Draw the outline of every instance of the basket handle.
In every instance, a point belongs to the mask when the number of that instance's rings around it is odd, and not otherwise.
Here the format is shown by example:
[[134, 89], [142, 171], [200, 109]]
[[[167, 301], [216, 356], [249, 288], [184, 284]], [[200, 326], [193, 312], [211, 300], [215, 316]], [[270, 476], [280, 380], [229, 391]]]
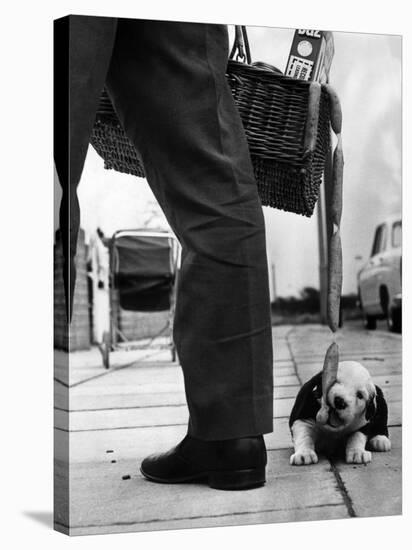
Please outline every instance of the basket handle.
[[241, 61], [248, 64], [251, 64], [251, 56], [249, 42], [245, 26], [235, 25], [235, 37], [231, 52], [230, 51], [229, 59], [234, 59], [236, 54], [236, 61]]

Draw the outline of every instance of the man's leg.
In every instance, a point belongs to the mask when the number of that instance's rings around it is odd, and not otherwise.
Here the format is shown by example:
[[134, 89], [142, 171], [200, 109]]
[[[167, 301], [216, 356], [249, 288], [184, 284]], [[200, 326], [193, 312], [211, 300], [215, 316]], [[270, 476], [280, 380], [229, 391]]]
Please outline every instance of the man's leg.
[[183, 257], [178, 292], [174, 334], [178, 353], [183, 369], [190, 416], [189, 434], [205, 440], [228, 439], [254, 435], [272, 431], [273, 394], [271, 324], [269, 305], [268, 274], [263, 216], [243, 129], [225, 78], [227, 59], [227, 28], [216, 25], [126, 20], [119, 20], [117, 37], [108, 76], [108, 88], [121, 121], [142, 156], [148, 180], [183, 247]]
[[271, 326], [269, 306], [268, 275], [263, 216], [243, 128], [225, 78], [227, 59], [227, 30], [224, 26], [198, 24], [119, 20], [118, 31], [107, 82], [109, 91], [122, 124], [141, 155], [149, 182], [183, 248], [174, 330], [175, 342], [183, 370], [190, 417], [188, 435], [172, 452], [148, 458], [142, 464], [142, 473], [152, 481], [179, 482], [207, 475], [209, 484], [218, 488], [246, 488], [264, 483], [266, 456], [262, 434], [272, 431], [273, 398]]
[[116, 33], [117, 19], [74, 15], [55, 21], [55, 54], [54, 59], [55, 77], [55, 91], [54, 96], [55, 118], [54, 155], [56, 168], [63, 191], [60, 209], [60, 227], [62, 239], [64, 261], [63, 274], [68, 322], [71, 318], [76, 274], [75, 265], [75, 257], [80, 219], [80, 214], [77, 190], [86, 156], [87, 150], [99, 100], [105, 81]]

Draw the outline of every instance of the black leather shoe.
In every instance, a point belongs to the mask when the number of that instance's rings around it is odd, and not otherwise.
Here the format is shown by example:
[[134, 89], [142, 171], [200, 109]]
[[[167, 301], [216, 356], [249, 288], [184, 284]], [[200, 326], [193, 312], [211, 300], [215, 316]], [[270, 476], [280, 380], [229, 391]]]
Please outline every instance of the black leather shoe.
[[152, 455], [144, 459], [141, 465], [140, 472], [150, 481], [161, 483], [183, 483], [193, 481], [199, 481], [206, 482], [211, 488], [227, 490], [241, 490], [260, 486], [265, 483], [265, 469], [267, 461], [267, 455], [263, 436], [258, 436], [219, 441], [203, 441], [187, 435], [178, 445], [165, 453]]

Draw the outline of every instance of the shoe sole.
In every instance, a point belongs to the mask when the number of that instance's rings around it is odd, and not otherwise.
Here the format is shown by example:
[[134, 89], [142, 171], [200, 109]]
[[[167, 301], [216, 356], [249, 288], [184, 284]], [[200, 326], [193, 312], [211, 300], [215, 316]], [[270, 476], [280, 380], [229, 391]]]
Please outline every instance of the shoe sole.
[[188, 483], [196, 481], [201, 481], [205, 482], [212, 488], [220, 490], [245, 490], [259, 487], [264, 485], [266, 481], [265, 472], [265, 468], [259, 468], [257, 469], [251, 469], [228, 471], [213, 471], [196, 474], [179, 478], [168, 479], [156, 477], [146, 473], [141, 468], [140, 471], [145, 478], [153, 482], [167, 484], [173, 484]]

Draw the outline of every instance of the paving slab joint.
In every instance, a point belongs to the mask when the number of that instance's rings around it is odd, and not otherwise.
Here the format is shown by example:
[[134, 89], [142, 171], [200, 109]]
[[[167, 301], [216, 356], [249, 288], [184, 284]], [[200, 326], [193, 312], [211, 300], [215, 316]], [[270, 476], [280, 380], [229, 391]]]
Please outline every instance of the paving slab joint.
[[336, 465], [331, 461], [329, 461], [331, 466], [331, 470], [334, 475], [337, 485], [338, 490], [342, 496], [343, 500], [348, 512], [349, 517], [357, 517], [353, 504], [352, 499], [347, 489], [338, 469]]
[[295, 359], [290, 341], [290, 335], [294, 332], [296, 331], [296, 327], [291, 327], [291, 329], [286, 333], [284, 337], [290, 354], [295, 374], [299, 382], [299, 383], [301, 387], [303, 383], [300, 376], [298, 371], [296, 359]]

